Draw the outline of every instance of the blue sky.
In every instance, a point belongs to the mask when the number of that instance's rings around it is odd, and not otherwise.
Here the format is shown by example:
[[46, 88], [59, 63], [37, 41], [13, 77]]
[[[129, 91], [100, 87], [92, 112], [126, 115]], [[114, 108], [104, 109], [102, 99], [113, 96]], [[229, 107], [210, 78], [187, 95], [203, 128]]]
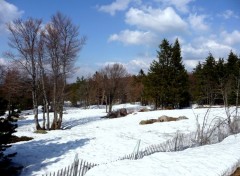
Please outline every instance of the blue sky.
[[[7, 50], [9, 50], [7, 39], [8, 33], [4, 24], [19, 17], [25, 19], [28, 17], [41, 18], [45, 24], [49, 21], [52, 15], [59, 11], [68, 16], [74, 21], [72, 22], [80, 27], [80, 35], [87, 35], [87, 43], [79, 54], [76, 64], [79, 68], [74, 76], [87, 76], [108, 64], [115, 62], [122, 63], [127, 69], [129, 73], [137, 74], [140, 69], [148, 70], [150, 64], [156, 57], [156, 50], [163, 39], [167, 38], [172, 44], [177, 37], [180, 42], [182, 51], [183, 63], [190, 72], [200, 60], [204, 60], [210, 51], [215, 58], [224, 57], [225, 59], [232, 49], [236, 54], [240, 54], [240, 0], [100, 0], [41, 0], [37, 1], [29, 0], [0, 0], [0, 54]], [[0, 62], [5, 62], [4, 56], [0, 55]]]

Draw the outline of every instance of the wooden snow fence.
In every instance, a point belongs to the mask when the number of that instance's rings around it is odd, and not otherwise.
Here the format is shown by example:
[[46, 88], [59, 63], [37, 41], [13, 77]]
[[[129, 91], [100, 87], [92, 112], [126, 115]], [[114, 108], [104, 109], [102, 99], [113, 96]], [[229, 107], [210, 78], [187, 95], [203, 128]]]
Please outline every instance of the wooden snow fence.
[[86, 173], [88, 171], [92, 168], [98, 164], [96, 164], [87, 162], [83, 160], [79, 160], [77, 153], [76, 155], [73, 163], [67, 167], [64, 168], [55, 172], [52, 172], [47, 174], [41, 175], [44, 176], [84, 176]]
[[[168, 152], [181, 151], [186, 149], [187, 148], [194, 146], [194, 144], [192, 140], [191, 139], [193, 134], [181, 134], [177, 133], [175, 137], [172, 139], [166, 141], [166, 142], [159, 144], [155, 145], [151, 145], [140, 151], [138, 150], [136, 151], [131, 154], [126, 155], [123, 157], [119, 158], [119, 160], [123, 160], [127, 159], [131, 160], [135, 160], [143, 158], [144, 156], [148, 156], [155, 153], [160, 152]], [[141, 143], [137, 144], [140, 145], [140, 144]], [[139, 145], [138, 148], [139, 150]]]
[[148, 147], [141, 151], [138, 151], [138, 152], [126, 155], [123, 157], [119, 158], [119, 160], [123, 160], [127, 159], [131, 160], [135, 160], [143, 158], [144, 156], [148, 156], [154, 153], [159, 152], [166, 152], [165, 146], [164, 144], [160, 145], [162, 144], [158, 145], [153, 145]]
[[[160, 152], [166, 152], [181, 151], [185, 149], [193, 146], [194, 144], [192, 140], [192, 134], [181, 134], [177, 133], [177, 134], [174, 138], [167, 141], [163, 143], [156, 145], [151, 145], [142, 150], [139, 150], [141, 140], [138, 140], [137, 144], [134, 149], [133, 153], [121, 157], [115, 161], [109, 162], [110, 163], [115, 162], [121, 160], [129, 159], [130, 160], [137, 160], [143, 158], [144, 156], [148, 156], [155, 153]], [[73, 164], [58, 171], [42, 175], [43, 176], [84, 176], [88, 170], [89, 171], [92, 168], [98, 165], [93, 163], [87, 162], [78, 158], [78, 155], [76, 154]], [[103, 164], [107, 164], [109, 163], [105, 163]]]

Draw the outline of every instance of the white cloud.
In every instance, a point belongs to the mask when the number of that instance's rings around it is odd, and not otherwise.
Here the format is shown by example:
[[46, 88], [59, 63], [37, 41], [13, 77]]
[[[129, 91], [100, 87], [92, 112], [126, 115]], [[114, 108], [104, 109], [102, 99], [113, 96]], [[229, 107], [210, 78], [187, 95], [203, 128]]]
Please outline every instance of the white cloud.
[[146, 52], [147, 53], [144, 53], [140, 56], [138, 56], [129, 61], [125, 64], [127, 69], [130, 74], [132, 74], [137, 75], [141, 69], [146, 73], [147, 73], [150, 67], [150, 64], [154, 61], [152, 60], [156, 60], [156, 57], [154, 55], [150, 55]]
[[235, 51], [234, 50], [231, 46], [223, 44], [217, 41], [210, 39], [204, 38], [199, 39], [201, 40], [195, 40], [198, 42], [194, 43], [189, 43], [185, 45], [182, 46], [182, 55], [184, 59], [189, 60], [200, 60], [204, 59], [209, 55], [207, 54], [212, 53], [215, 58], [218, 59], [219, 57], [223, 58], [222, 57], [226, 58], [231, 50]]
[[126, 45], [134, 45], [147, 44], [153, 42], [153, 41], [156, 37], [153, 33], [149, 32], [145, 32], [136, 30], [136, 31], [125, 30], [123, 31], [122, 31], [118, 34], [114, 34], [109, 37], [108, 41], [119, 41], [125, 44]]
[[199, 31], [199, 30], [202, 31], [207, 31], [209, 29], [209, 25], [205, 22], [206, 16], [204, 15], [190, 14], [188, 19], [191, 26], [194, 30]]
[[193, 60], [189, 59], [191, 60], [183, 60], [183, 64], [185, 65], [186, 70], [190, 72], [195, 68], [196, 68], [196, 67], [199, 62], [199, 60]]
[[217, 58], [221, 57], [225, 57], [226, 58], [230, 51], [231, 50], [235, 50], [230, 46], [222, 44], [219, 42], [211, 40], [208, 41], [204, 44], [202, 45], [207, 49], [209, 48], [211, 53]]
[[151, 63], [153, 60], [153, 58], [147, 58], [149, 59], [143, 58], [137, 58], [132, 60], [128, 63], [130, 64], [127, 64], [127, 67], [131, 74], [136, 74], [134, 75], [138, 74], [141, 69], [146, 73], [147, 73]]
[[156, 0], [157, 2], [161, 2], [167, 6], [172, 5], [179, 11], [185, 13], [189, 12], [189, 6], [188, 6], [190, 2], [195, 1], [193, 0]]
[[19, 11], [19, 9], [15, 6], [14, 5], [9, 3], [4, 0], [0, 0], [0, 32], [2, 32], [6, 31], [6, 23], [10, 22], [15, 19], [20, 17], [23, 13], [23, 11]]
[[112, 3], [108, 5], [104, 5], [99, 7], [99, 11], [106, 12], [106, 13], [110, 13], [111, 15], [115, 15], [116, 11], [122, 11], [127, 9], [129, 4], [132, 1], [130, 0], [117, 0]]
[[[112, 65], [116, 63], [122, 64], [126, 69], [128, 73], [134, 75], [132, 74], [137, 75], [141, 69], [146, 73], [147, 73], [150, 66], [150, 65], [155, 58], [147, 53], [143, 53], [145, 54], [141, 54], [141, 56], [137, 56], [130, 60], [125, 62], [124, 61], [118, 62], [119, 61], [113, 62], [114, 61], [109, 61], [102, 63], [98, 63], [98, 65], [101, 69], [102, 68], [108, 65]], [[120, 59], [113, 59], [116, 60], [122, 60]]]
[[239, 18], [239, 16], [235, 14], [232, 10], [227, 10], [222, 13], [224, 14], [219, 15], [222, 17], [226, 19], [235, 18]]
[[144, 10], [143, 10], [135, 8], [130, 8], [130, 9], [126, 14], [126, 20], [125, 18], [126, 23], [138, 27], [136, 28], [151, 30], [168, 33], [169, 32], [178, 32], [180, 33], [186, 30], [187, 26], [187, 23], [175, 12], [173, 8], [169, 7], [163, 10], [159, 9], [154, 9], [150, 7]]
[[224, 42], [227, 44], [232, 45], [240, 43], [240, 31], [236, 30], [235, 30], [231, 33], [227, 33], [229, 32], [224, 31], [221, 33], [221, 37], [222, 37]]

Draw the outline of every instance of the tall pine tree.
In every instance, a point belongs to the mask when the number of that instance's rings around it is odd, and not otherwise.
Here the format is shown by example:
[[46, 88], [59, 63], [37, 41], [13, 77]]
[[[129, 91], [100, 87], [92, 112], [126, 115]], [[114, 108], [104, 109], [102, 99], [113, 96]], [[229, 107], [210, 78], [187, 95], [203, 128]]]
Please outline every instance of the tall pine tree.
[[177, 108], [190, 105], [189, 104], [190, 97], [188, 91], [188, 76], [183, 64], [182, 65], [181, 49], [178, 40], [176, 40], [173, 47], [165, 38], [159, 46], [159, 51], [157, 51], [157, 55], [158, 61], [155, 60], [151, 63], [145, 84], [146, 91], [155, 103], [155, 107], [168, 108]]
[[193, 82], [191, 83], [192, 91], [192, 100], [196, 103], [200, 104], [200, 105], [204, 104], [203, 100], [204, 94], [205, 93], [204, 90], [204, 80], [203, 69], [203, 65], [199, 62], [197, 66], [196, 67], [195, 69], [194, 67], [193, 76]]
[[239, 81], [240, 73], [240, 61], [237, 55], [230, 51], [230, 53], [229, 53], [226, 65], [226, 69], [230, 86], [228, 89], [228, 104], [235, 105], [237, 96], [239, 90], [238, 89], [239, 86], [238, 86], [240, 79]]
[[178, 40], [177, 38], [172, 48], [172, 66], [171, 66], [173, 71], [172, 74], [172, 93], [173, 97], [174, 107], [180, 107], [178, 108], [189, 106], [190, 99], [189, 88], [189, 83], [187, 71], [186, 71], [182, 62], [181, 52], [181, 48]]

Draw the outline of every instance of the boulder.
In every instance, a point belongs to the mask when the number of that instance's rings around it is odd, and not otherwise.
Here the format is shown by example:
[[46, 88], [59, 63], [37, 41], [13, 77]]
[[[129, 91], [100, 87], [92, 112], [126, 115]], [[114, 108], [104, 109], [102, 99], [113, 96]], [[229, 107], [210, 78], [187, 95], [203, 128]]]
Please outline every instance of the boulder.
[[119, 113], [120, 117], [123, 117], [127, 115], [128, 113], [127, 114], [127, 109], [125, 108], [121, 108], [120, 110], [119, 108]]
[[126, 108], [122, 108], [116, 111], [109, 112], [106, 117], [107, 118], [117, 118], [126, 116], [128, 113], [127, 114], [127, 109]]
[[166, 122], [173, 121], [177, 121], [178, 118], [166, 116], [164, 115], [158, 118], [158, 122]]
[[165, 115], [162, 116], [157, 119], [152, 119], [139, 121], [141, 122], [139, 123], [140, 125], [151, 124], [157, 122], [165, 122], [176, 121], [180, 120], [189, 119], [185, 116], [179, 116], [178, 118], [174, 117], [170, 117]]
[[157, 119], [151, 119], [147, 120], [143, 120], [139, 122], [141, 123], [138, 124], [143, 125], [150, 124], [154, 123], [158, 121]]

